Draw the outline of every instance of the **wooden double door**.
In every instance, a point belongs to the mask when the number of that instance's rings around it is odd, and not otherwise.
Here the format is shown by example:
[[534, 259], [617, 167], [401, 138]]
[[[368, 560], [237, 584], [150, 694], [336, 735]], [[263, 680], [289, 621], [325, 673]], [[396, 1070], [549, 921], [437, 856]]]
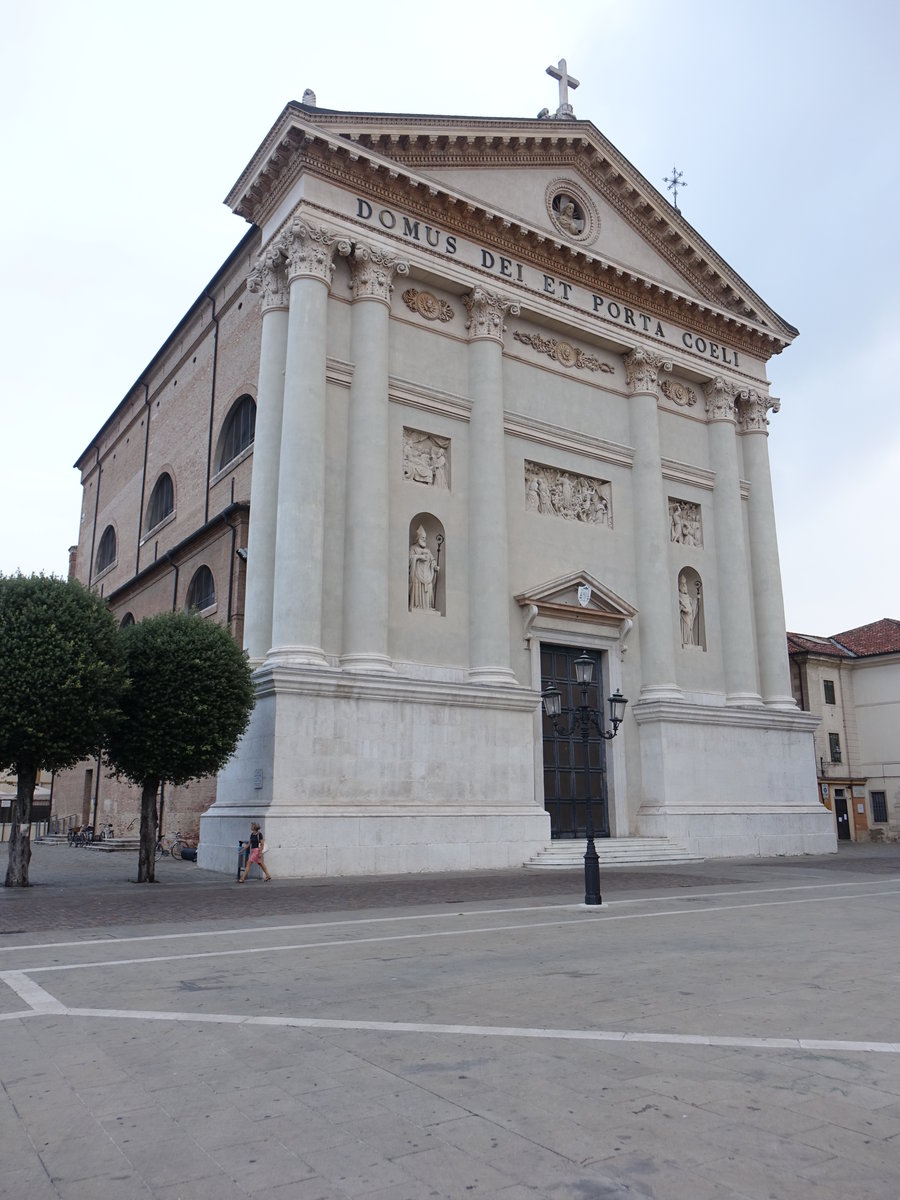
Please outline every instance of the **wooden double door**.
[[[569, 732], [570, 721], [564, 711], [558, 720], [559, 732], [555, 732], [551, 721], [542, 710], [543, 767], [545, 807], [551, 817], [551, 834], [553, 838], [585, 838], [587, 831], [588, 787], [590, 791], [593, 829], [596, 837], [610, 837], [606, 768], [606, 742], [592, 725], [585, 742], [579, 726]], [[582, 648], [541, 644], [541, 689], [556, 686], [561, 692], [563, 709], [572, 709], [582, 704], [582, 691], [576, 681], [574, 660], [585, 652]], [[601, 727], [605, 724], [606, 692], [599, 652], [586, 651], [594, 661], [593, 680], [587, 694], [587, 704], [601, 714]]]

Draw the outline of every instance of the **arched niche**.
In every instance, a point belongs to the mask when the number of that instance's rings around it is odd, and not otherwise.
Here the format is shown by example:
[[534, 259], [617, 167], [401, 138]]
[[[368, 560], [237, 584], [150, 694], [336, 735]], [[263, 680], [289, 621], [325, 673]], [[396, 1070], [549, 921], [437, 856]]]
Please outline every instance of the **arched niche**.
[[408, 541], [409, 549], [408, 574], [408, 611], [420, 614], [446, 616], [446, 546], [443, 524], [431, 513], [418, 513], [410, 520]]
[[679, 617], [679, 626], [682, 648], [706, 650], [705, 616], [702, 581], [697, 571], [691, 567], [683, 566], [678, 574], [676, 594]]

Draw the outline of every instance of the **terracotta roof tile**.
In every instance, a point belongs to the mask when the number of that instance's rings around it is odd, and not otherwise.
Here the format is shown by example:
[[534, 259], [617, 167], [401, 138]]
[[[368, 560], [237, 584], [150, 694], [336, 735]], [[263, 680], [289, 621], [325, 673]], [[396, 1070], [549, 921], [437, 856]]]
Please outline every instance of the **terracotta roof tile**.
[[900, 621], [889, 618], [884, 619], [834, 635], [834, 641], [847, 649], [856, 656], [865, 656], [900, 652]]
[[900, 621], [887, 618], [828, 637], [787, 632], [788, 654], [807, 653], [837, 657], [861, 657], [900, 652]]
[[836, 644], [833, 639], [803, 634], [788, 632], [787, 637], [789, 654], [796, 653], [812, 653], [820, 655], [836, 657], [852, 657], [851, 652], [843, 647]]

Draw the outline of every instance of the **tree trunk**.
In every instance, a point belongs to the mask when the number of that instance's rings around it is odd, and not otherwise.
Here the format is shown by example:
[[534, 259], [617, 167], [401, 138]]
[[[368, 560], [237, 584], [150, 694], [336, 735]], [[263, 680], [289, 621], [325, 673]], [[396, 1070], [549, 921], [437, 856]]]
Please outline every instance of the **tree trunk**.
[[143, 782], [141, 799], [140, 842], [138, 875], [137, 882], [155, 882], [155, 850], [157, 839], [157, 799], [160, 783], [158, 779]]
[[17, 763], [17, 792], [12, 814], [9, 845], [8, 867], [5, 882], [6, 887], [29, 887], [28, 873], [31, 856], [30, 831], [33, 797], [37, 775], [36, 765]]

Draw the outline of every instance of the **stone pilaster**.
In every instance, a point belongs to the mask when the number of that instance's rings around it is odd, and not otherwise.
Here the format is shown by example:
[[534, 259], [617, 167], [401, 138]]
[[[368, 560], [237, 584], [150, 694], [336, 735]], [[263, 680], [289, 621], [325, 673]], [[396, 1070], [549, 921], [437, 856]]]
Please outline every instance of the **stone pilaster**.
[[349, 253], [350, 246], [331, 231], [295, 218], [286, 234], [284, 243], [290, 289], [290, 298], [278, 491], [275, 578], [273, 596], [272, 647], [270, 658], [295, 662], [323, 663], [322, 630], [324, 536], [324, 500], [327, 456], [326, 417], [327, 302], [336, 252]]
[[753, 598], [756, 621], [759, 671], [763, 701], [768, 707], [788, 709], [795, 707], [790, 681], [790, 672], [786, 641], [784, 609], [767, 441], [768, 437], [768, 410], [780, 411], [780, 400], [749, 389], [739, 393], [737, 398], [738, 428], [742, 443], [744, 468], [750, 486], [749, 505], [749, 530], [751, 559], [753, 570]]
[[503, 371], [502, 357], [505, 314], [517, 315], [520, 307], [506, 298], [477, 287], [465, 299], [467, 312], [469, 383], [472, 406], [468, 438], [469, 450], [469, 499], [468, 516], [469, 550], [470, 680], [485, 684], [510, 684], [516, 681], [510, 666], [510, 599], [508, 576], [508, 536], [505, 455]]
[[656, 354], [639, 347], [624, 356], [627, 385], [630, 393], [629, 413], [631, 438], [635, 451], [632, 469], [632, 496], [636, 558], [638, 622], [643, 680], [641, 699], [676, 698], [682, 694], [676, 683], [673, 610], [676, 584], [670, 576], [668, 561], [668, 511], [662, 476], [658, 408], [659, 370], [671, 370], [671, 365]]
[[247, 290], [259, 296], [262, 318], [253, 468], [251, 483], [251, 506], [246, 585], [244, 643], [252, 662], [262, 661], [272, 644], [272, 622], [280, 447], [282, 427], [285, 361], [287, 343], [289, 291], [283, 240], [278, 238], [261, 252], [248, 279]]
[[747, 556], [740, 485], [740, 472], [735, 431], [735, 387], [720, 376], [705, 385], [711, 467], [715, 470], [714, 499], [714, 518], [718, 580], [718, 594], [727, 705], [760, 704], [753, 651], [753, 628]]
[[346, 511], [342, 666], [362, 672], [392, 670], [388, 649], [389, 603], [389, 416], [388, 388], [390, 300], [395, 275], [408, 275], [409, 264], [381, 250], [357, 242], [349, 259], [353, 297], [351, 348], [354, 371], [350, 392], [346, 484]]

